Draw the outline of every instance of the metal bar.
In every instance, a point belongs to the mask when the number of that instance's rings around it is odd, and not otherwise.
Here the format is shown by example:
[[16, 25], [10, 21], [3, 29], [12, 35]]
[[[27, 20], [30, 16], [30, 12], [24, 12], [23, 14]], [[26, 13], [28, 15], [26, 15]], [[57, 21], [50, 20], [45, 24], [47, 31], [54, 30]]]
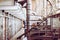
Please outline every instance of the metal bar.
[[[28, 0], [27, 0], [27, 4], [26, 11], [26, 19], [27, 27], [27, 31], [28, 33], [29, 27], [29, 19], [28, 8]], [[27, 39], [28, 40], [29, 40], [28, 35], [27, 33]]]
[[[11, 17], [7, 16], [0, 15], [0, 17], [5, 17], [9, 18]], [[22, 21], [23, 21], [23, 20], [17, 17], [13, 16], [13, 17], [18, 19]], [[10, 14], [9, 13], [9, 15], [10, 15]], [[12, 15], [11, 14], [11, 16], [12, 16]]]
[[[8, 13], [8, 15], [13, 16], [13, 17], [18, 19], [22, 21], [23, 20], [13, 15]], [[4, 15], [5, 13], [3, 12], [5, 12], [3, 9], [2, 11]], [[3, 17], [7, 17], [9, 16], [5, 16]], [[3, 16], [2, 14], [1, 16]], [[6, 12], [6, 13], [7, 13], [8, 12]]]
[[[6, 17], [3, 17], [3, 40], [6, 40]], [[3, 15], [6, 16], [6, 14]]]
[[45, 17], [44, 16], [40, 15], [29, 15], [32, 16], [41, 17]]
[[28, 20], [31, 21], [43, 21], [41, 20]]
[[29, 23], [29, 19], [28, 8], [28, 0], [27, 1], [27, 6], [26, 11], [27, 9], [26, 14], [27, 18], [26, 16], [27, 27], [27, 32], [29, 28], [28, 27]]
[[11, 14], [8, 15], [12, 16], [13, 16], [13, 17], [18, 19], [22, 21], [23, 20]]
[[[47, 0], [51, 6], [51, 11], [50, 9], [51, 14], [49, 15], [53, 15], [53, 7], [50, 1], [48, 0]], [[53, 22], [53, 18], [50, 18], [50, 22], [51, 28], [52, 30]]]
[[51, 6], [52, 6], [51, 2], [48, 0], [47, 0]]

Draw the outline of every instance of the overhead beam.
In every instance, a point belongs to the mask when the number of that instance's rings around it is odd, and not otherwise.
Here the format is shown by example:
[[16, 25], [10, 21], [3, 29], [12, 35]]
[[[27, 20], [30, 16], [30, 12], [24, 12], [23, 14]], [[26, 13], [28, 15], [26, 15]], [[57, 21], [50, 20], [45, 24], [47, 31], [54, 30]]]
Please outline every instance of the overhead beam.
[[48, 17], [52, 18], [56, 18], [60, 17], [60, 13], [55, 14]]

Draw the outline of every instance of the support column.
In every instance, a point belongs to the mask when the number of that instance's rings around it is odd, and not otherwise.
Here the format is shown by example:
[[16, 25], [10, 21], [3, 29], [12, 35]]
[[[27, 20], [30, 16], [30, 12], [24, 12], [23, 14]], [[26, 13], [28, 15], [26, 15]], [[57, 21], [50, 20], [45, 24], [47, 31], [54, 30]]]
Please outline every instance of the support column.
[[[28, 0], [27, 0], [27, 4], [26, 13], [26, 17], [27, 29], [26, 31], [28, 32], [29, 28], [29, 19], [28, 8]], [[28, 33], [27, 36], [27, 40], [29, 40], [28, 37]]]
[[[29, 15], [31, 12], [32, 7], [31, 6], [31, 0], [27, 0], [27, 6], [26, 11], [27, 9], [26, 13], [26, 17], [27, 27], [27, 33], [29, 29], [29, 25], [30, 15]], [[30, 36], [28, 32], [27, 37], [27, 39], [30, 40]]]
[[6, 14], [4, 12], [3, 16], [4, 14], [3, 19], [3, 40], [6, 40]]

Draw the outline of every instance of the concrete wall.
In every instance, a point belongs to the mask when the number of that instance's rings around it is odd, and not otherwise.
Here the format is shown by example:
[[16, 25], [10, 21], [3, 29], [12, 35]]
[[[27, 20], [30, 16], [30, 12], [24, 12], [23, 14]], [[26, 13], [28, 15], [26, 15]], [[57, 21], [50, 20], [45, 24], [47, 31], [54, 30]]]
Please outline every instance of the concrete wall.
[[53, 27], [60, 27], [60, 23], [59, 18], [54, 18], [53, 21]]

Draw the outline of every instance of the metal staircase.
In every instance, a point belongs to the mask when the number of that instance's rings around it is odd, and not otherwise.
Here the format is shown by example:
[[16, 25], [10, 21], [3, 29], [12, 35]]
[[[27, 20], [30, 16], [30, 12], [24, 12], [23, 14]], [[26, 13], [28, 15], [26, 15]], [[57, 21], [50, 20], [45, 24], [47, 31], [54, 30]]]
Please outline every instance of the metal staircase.
[[[48, 25], [46, 24], [45, 26], [43, 22], [47, 20], [49, 18], [53, 18], [60, 17], [60, 15], [59, 17], [60, 13], [59, 15], [57, 14], [53, 15], [47, 17], [42, 20], [41, 21], [39, 24], [38, 28], [34, 29], [36, 28], [33, 28], [29, 29], [28, 33], [27, 30], [25, 30], [27, 31], [16, 39], [20, 39], [23, 35], [26, 35], [26, 38], [27, 36], [29, 40], [58, 40], [58, 38], [60, 38], [59, 34], [60, 36], [60, 33], [58, 33], [56, 34], [57, 31], [50, 26], [52, 25]], [[28, 37], [27, 33], [28, 34], [30, 35]], [[43, 23], [43, 25], [39, 25], [42, 24]], [[35, 19], [35, 21], [36, 21], [36, 20]], [[42, 30], [41, 31], [41, 29], [42, 29]]]

